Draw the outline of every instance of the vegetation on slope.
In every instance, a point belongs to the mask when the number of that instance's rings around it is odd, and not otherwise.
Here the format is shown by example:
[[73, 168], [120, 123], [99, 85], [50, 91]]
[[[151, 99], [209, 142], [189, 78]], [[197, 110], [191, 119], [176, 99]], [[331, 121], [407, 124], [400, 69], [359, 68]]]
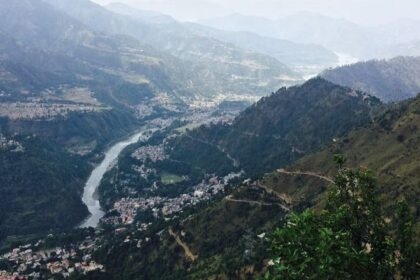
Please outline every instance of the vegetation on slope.
[[410, 210], [405, 202], [399, 202], [396, 206], [397, 210], [395, 215], [391, 219], [383, 215], [378, 194], [378, 187], [375, 179], [369, 170], [362, 168], [354, 170], [340, 167], [344, 161], [342, 156], [336, 156], [340, 168], [334, 185], [330, 190], [325, 210], [318, 215], [308, 210], [300, 214], [291, 215], [284, 227], [277, 229], [271, 241], [271, 249], [273, 256], [273, 267], [270, 273], [266, 273], [266, 279], [393, 279], [398, 278], [415, 280], [418, 275], [419, 245], [415, 240], [414, 220], [410, 215]]
[[[264, 54], [245, 50], [238, 46], [193, 32], [186, 26], [174, 20], [156, 23], [148, 22], [144, 18], [133, 15], [123, 15], [112, 12], [101, 6], [88, 0], [47, 0], [48, 3], [96, 31], [114, 34], [121, 34], [140, 41], [145, 44], [142, 48], [146, 50], [152, 47], [154, 60], [160, 62], [159, 68], [163, 67], [169, 71], [169, 77], [174, 79], [182, 88], [176, 88], [177, 93], [181, 91], [187, 92], [196, 97], [210, 97], [221, 94], [250, 95], [263, 95], [268, 91], [278, 88], [283, 85], [292, 84], [301, 79], [299, 75], [275, 58]], [[175, 93], [175, 89], [166, 91]], [[147, 78], [153, 78], [149, 74]], [[135, 10], [131, 9], [134, 14]]]
[[[187, 161], [200, 158], [200, 165], [210, 164], [215, 161], [214, 156], [220, 161], [227, 157], [233, 159], [249, 174], [256, 175], [284, 166], [330, 142], [333, 138], [341, 136], [355, 128], [368, 124], [370, 120], [371, 107], [379, 103], [377, 99], [366, 96], [350, 89], [335, 85], [320, 78], [316, 78], [300, 86], [280, 89], [277, 93], [263, 99], [240, 114], [231, 125], [216, 125], [209, 127], [201, 127], [182, 136], [174, 142], [172, 156], [176, 159]], [[212, 160], [204, 153], [203, 144], [223, 152], [211, 152]]]
[[0, 238], [0, 242], [8, 236], [48, 232], [73, 228], [87, 216], [88, 212], [81, 200], [81, 196], [84, 184], [92, 167], [88, 162], [98, 159], [105, 146], [114, 140], [134, 130], [138, 125], [134, 118], [116, 111], [108, 111], [103, 113], [81, 114], [71, 114], [66, 118], [55, 120], [17, 120], [13, 121], [5, 118], [0, 118], [0, 134], [9, 139], [15, 140], [23, 146], [22, 152], [8, 148], [0, 149]]
[[[290, 171], [309, 171], [334, 177], [335, 168], [330, 159], [336, 152], [345, 155], [348, 167], [368, 166], [377, 176], [385, 203], [404, 198], [408, 201], [410, 206], [418, 209], [420, 193], [420, 164], [420, 96], [394, 105], [388, 105], [377, 112], [374, 118], [375, 123], [368, 127], [358, 129], [338, 139], [327, 147], [313, 154], [306, 156], [286, 168]], [[279, 192], [284, 192], [288, 191], [298, 199], [306, 200], [314, 204], [322, 205], [322, 200], [319, 195], [321, 189], [325, 188], [325, 184], [309, 176], [284, 174], [283, 172], [276, 171], [265, 177], [264, 183]], [[418, 210], [416, 212], [418, 218]]]
[[[121, 278], [146, 277], [150, 279], [249, 279], [265, 273], [270, 259], [276, 260], [263, 241], [265, 236], [276, 228], [285, 228], [286, 233], [281, 233], [281, 238], [287, 238], [297, 242], [294, 237], [308, 238], [307, 246], [321, 249], [325, 256], [331, 253], [332, 259], [321, 273], [332, 272], [328, 269], [341, 269], [347, 265], [356, 265], [361, 267], [360, 271], [352, 269], [351, 273], [366, 272], [375, 273], [369, 261], [373, 253], [386, 249], [388, 253], [393, 252], [395, 247], [384, 247], [369, 253], [357, 251], [353, 253], [353, 245], [349, 245], [349, 228], [338, 226], [347, 217], [354, 217], [355, 213], [348, 210], [338, 211], [340, 200], [336, 204], [326, 203], [326, 193], [331, 187], [331, 182], [337, 174], [337, 169], [331, 159], [336, 152], [342, 152], [347, 158], [346, 166], [352, 167], [369, 166], [377, 175], [379, 188], [369, 193], [374, 199], [366, 198], [362, 201], [365, 207], [376, 207], [375, 201], [381, 200], [382, 213], [377, 212], [381, 219], [376, 232], [379, 234], [383, 226], [383, 218], [392, 220], [389, 230], [401, 230], [405, 223], [395, 224], [394, 221], [406, 221], [410, 225], [409, 212], [418, 215], [419, 179], [419, 153], [420, 97], [394, 105], [385, 105], [373, 115], [374, 123], [354, 130], [330, 142], [330, 146], [303, 158], [281, 170], [268, 174], [262, 179], [254, 183], [244, 183], [224, 199], [210, 204], [192, 213], [187, 213], [170, 224], [172, 229], [198, 258], [193, 262], [186, 256], [184, 251], [166, 230], [155, 236], [152, 231], [144, 234], [153, 240], [140, 248], [128, 247], [124, 245], [114, 246], [111, 254], [117, 256], [108, 265], [113, 274]], [[294, 218], [297, 223], [297, 228], [283, 227], [288, 208], [298, 213], [310, 208], [315, 213], [307, 212]], [[350, 174], [364, 177], [367, 187], [372, 187], [374, 183], [364, 167]], [[365, 231], [364, 225], [374, 225], [378, 214], [372, 213], [363, 225], [353, 222]], [[404, 237], [396, 240], [386, 227], [386, 240], [392, 237], [395, 246], [402, 246]], [[410, 208], [396, 207], [395, 201], [405, 198]], [[381, 258], [385, 261], [382, 272], [388, 272], [392, 260]], [[313, 259], [317, 268], [320, 261], [329, 261], [329, 258]], [[398, 209], [401, 213], [406, 218], [393, 218]], [[296, 269], [292, 257], [288, 263], [291, 268]], [[415, 243], [409, 235], [405, 235], [410, 245]], [[301, 231], [314, 233], [310, 238], [306, 235], [302, 235]], [[155, 266], [156, 263], [165, 264], [164, 268]], [[320, 243], [324, 237], [331, 242]], [[339, 238], [330, 240], [340, 231]], [[321, 214], [323, 209], [329, 210], [328, 214]], [[277, 257], [284, 253], [276, 250]], [[371, 233], [368, 238], [376, 238]], [[367, 262], [358, 263], [366, 258]], [[295, 259], [301, 265], [301, 259]], [[319, 230], [327, 226], [327, 230]]]
[[22, 144], [24, 151], [20, 152], [9, 150], [0, 150], [0, 242], [8, 236], [29, 234], [66, 229], [70, 229], [82, 220], [89, 213], [80, 198], [84, 181], [87, 177], [90, 168], [84, 160], [77, 156], [71, 156], [61, 147], [54, 143], [43, 141], [36, 137], [20, 137], [14, 138]]
[[386, 102], [393, 101], [397, 101], [413, 97], [420, 92], [420, 57], [399, 57], [388, 60], [373, 60], [365, 62], [361, 62], [325, 71], [322, 75], [325, 79], [337, 84], [349, 87], [366, 92]]

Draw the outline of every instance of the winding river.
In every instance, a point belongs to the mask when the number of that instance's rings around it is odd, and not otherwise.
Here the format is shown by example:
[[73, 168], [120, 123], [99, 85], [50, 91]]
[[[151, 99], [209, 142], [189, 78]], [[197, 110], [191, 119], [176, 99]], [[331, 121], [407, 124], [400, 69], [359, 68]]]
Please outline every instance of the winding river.
[[97, 226], [101, 218], [106, 214], [102, 211], [98, 197], [96, 193], [98, 187], [104, 175], [108, 169], [112, 164], [117, 159], [119, 155], [126, 147], [139, 141], [142, 136], [146, 135], [146, 130], [142, 130], [144, 131], [139, 132], [127, 139], [123, 141], [119, 142], [113, 146], [105, 153], [105, 157], [101, 163], [93, 170], [88, 180], [85, 185], [82, 200], [87, 207], [91, 215], [79, 226], [80, 228], [93, 227]]

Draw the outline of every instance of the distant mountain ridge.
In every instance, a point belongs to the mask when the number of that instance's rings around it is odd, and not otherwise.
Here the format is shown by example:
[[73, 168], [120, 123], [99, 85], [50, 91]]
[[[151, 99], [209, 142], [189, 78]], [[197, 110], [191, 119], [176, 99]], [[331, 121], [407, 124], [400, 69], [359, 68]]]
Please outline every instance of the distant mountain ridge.
[[150, 46], [164, 57], [163, 61], [173, 67], [178, 76], [177, 80], [183, 85], [184, 89], [197, 95], [209, 97], [222, 93], [228, 95], [263, 95], [269, 90], [273, 90], [283, 85], [292, 84], [301, 79], [300, 75], [273, 57], [252, 51], [245, 50], [232, 44], [223, 42], [210, 37], [202, 36], [193, 33], [178, 22], [152, 22], [135, 11], [131, 15], [114, 13], [107, 9], [88, 0], [44, 0], [51, 5], [81, 22], [96, 31], [129, 36], [138, 40], [143, 44]]
[[366, 92], [375, 96], [386, 102], [393, 101], [397, 101], [413, 97], [420, 93], [420, 57], [398, 57], [388, 60], [373, 60], [344, 66], [329, 70], [324, 71], [321, 76], [334, 83], [349, 87]]
[[318, 44], [336, 52], [351, 54], [352, 56], [362, 59], [384, 58], [399, 55], [410, 55], [406, 49], [400, 49], [400, 53], [396, 53], [396, 46], [400, 44], [405, 45], [420, 40], [420, 26], [419, 22], [414, 20], [398, 21], [374, 27], [365, 27], [351, 22], [347, 20], [334, 18], [312, 13], [304, 12], [281, 18], [277, 20], [272, 20], [261, 17], [246, 16], [237, 14], [219, 18], [208, 19], [199, 21], [199, 23], [216, 28], [233, 31], [250, 31], [261, 35], [266, 36], [289, 40], [300, 43], [307, 43]]
[[220, 29], [216, 29], [202, 25], [189, 23], [184, 23], [188, 28], [203, 35], [213, 37], [219, 40], [231, 43], [238, 46], [274, 57], [301, 73], [304, 73], [309, 70], [312, 74], [323, 69], [337, 65], [339, 62], [337, 55], [333, 52], [319, 45], [311, 44], [301, 44], [286, 40], [269, 37], [261, 36], [255, 33], [240, 31], [225, 31]]
[[[146, 46], [132, 39], [95, 32], [80, 22], [56, 10], [41, 0], [12, 2], [6, 1], [0, 2], [0, 28], [1, 34], [16, 46], [11, 48], [3, 45], [5, 52], [2, 58], [5, 66], [9, 65], [16, 79], [8, 88], [12, 90], [26, 84], [35, 96], [43, 90], [65, 84], [81, 86], [106, 88], [111, 91], [111, 95], [106, 94], [105, 90], [93, 90], [99, 99], [110, 102], [114, 105], [120, 101], [111, 97], [118, 87], [124, 85], [129, 85], [144, 89], [136, 93], [138, 99], [137, 104], [157, 91], [168, 91], [181, 92], [180, 87], [176, 80], [176, 74], [172, 72], [170, 64], [162, 64], [158, 53]], [[36, 79], [29, 80], [31, 75], [43, 75], [40, 81]], [[37, 88], [31, 87], [30, 83], [38, 84]], [[6, 68], [4, 72], [10, 72]]]

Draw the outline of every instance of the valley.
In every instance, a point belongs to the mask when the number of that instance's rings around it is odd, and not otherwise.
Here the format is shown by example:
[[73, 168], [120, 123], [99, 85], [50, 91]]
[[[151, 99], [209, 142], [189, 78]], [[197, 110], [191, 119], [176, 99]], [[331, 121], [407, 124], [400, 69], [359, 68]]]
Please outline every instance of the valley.
[[105, 154], [104, 160], [93, 170], [84, 188], [82, 199], [83, 202], [88, 208], [90, 215], [79, 227], [94, 227], [94, 228], [98, 225], [99, 221], [105, 214], [101, 209], [100, 205], [99, 200], [96, 199], [97, 194], [97, 189], [106, 171], [113, 163], [118, 157], [124, 148], [139, 141], [144, 141], [146, 134], [150, 133], [150, 130], [146, 130], [142, 129], [144, 130], [135, 134], [135, 135], [124, 141], [116, 144], [108, 150]]
[[[164, 5], [165, 10], [176, 11], [187, 4], [189, 13], [195, 14], [200, 6], [217, 10], [216, 0], [192, 3], [188, 0], [155, 1], [123, 0], [121, 4], [98, 0], [0, 0], [0, 280], [144, 280], [149, 280], [354, 279], [415, 280], [419, 276], [420, 118], [420, 58], [418, 19], [390, 21], [369, 26], [338, 15], [352, 11], [299, 12], [283, 15], [293, 4], [278, 6], [277, 18], [237, 13], [209, 17], [188, 21], [155, 11], [142, 10], [148, 5]], [[240, 6], [266, 9], [275, 2], [250, 0]], [[372, 11], [369, 17], [379, 16], [383, 11]], [[323, 6], [322, 1], [314, 0], [318, 8]], [[359, 11], [357, 4], [345, 3]], [[317, 10], [306, 2], [305, 8]]]

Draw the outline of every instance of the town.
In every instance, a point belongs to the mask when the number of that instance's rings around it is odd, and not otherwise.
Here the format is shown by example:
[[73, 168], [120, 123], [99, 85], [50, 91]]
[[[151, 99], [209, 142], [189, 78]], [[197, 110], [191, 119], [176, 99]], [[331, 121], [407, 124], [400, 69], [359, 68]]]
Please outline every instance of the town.
[[[44, 245], [45, 241], [41, 239], [34, 244], [28, 244], [17, 247], [10, 252], [0, 256], [0, 261], [4, 263], [6, 262], [8, 266], [12, 268], [13, 273], [8, 273], [5, 271], [0, 271], [0, 279], [39, 279], [47, 274], [53, 275], [60, 275], [65, 278], [69, 277], [71, 273], [78, 272], [84, 274], [95, 270], [104, 271], [104, 266], [92, 260], [91, 253], [95, 251], [98, 247], [98, 240], [88, 237], [84, 241], [67, 248], [57, 247], [49, 249], [39, 249]], [[51, 234], [47, 239], [52, 236]]]
[[181, 212], [186, 208], [199, 204], [201, 202], [209, 200], [217, 194], [224, 192], [225, 187], [232, 179], [240, 177], [243, 173], [231, 173], [226, 176], [221, 178], [214, 176], [193, 187], [193, 189], [190, 193], [182, 194], [174, 198], [169, 198], [157, 196], [145, 198], [133, 198], [127, 197], [115, 202], [113, 207], [110, 212], [117, 212], [119, 216], [113, 216], [102, 219], [102, 222], [106, 224], [119, 225], [119, 224], [128, 225], [133, 223], [137, 214], [142, 211], [152, 210], [153, 214], [155, 218], [161, 217], [166, 218], [170, 218], [174, 215]]
[[24, 148], [22, 144], [19, 142], [15, 140], [11, 139], [7, 139], [4, 135], [0, 133], [0, 151], [3, 150], [9, 150], [13, 152], [24, 152]]

